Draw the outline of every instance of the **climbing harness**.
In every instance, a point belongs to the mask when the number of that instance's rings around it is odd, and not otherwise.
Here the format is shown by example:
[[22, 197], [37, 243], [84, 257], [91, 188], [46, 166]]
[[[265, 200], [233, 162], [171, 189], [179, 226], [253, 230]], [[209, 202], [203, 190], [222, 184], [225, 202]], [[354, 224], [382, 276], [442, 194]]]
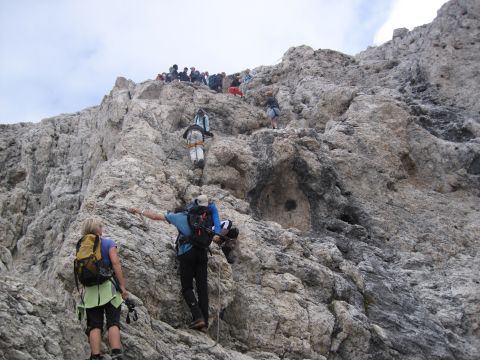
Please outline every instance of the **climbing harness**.
[[189, 148], [195, 147], [199, 145], [204, 145], [204, 141], [198, 141], [200, 142], [196, 142], [191, 144], [186, 144], [186, 147]]

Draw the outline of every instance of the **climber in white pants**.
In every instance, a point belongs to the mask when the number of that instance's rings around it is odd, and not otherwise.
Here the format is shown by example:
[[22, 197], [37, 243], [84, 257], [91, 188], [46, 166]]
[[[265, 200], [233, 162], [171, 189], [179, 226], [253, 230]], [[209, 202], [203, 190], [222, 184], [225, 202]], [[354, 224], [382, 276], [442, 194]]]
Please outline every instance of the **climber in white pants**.
[[200, 168], [204, 168], [204, 135], [201, 129], [196, 129], [194, 128], [189, 131], [186, 138], [188, 149], [189, 147], [190, 158], [194, 166], [198, 166]]
[[194, 167], [203, 168], [205, 164], [204, 143], [206, 137], [213, 136], [211, 132], [204, 131], [202, 127], [197, 125], [190, 125], [182, 136], [186, 140], [188, 149], [189, 149], [190, 158], [194, 166]]

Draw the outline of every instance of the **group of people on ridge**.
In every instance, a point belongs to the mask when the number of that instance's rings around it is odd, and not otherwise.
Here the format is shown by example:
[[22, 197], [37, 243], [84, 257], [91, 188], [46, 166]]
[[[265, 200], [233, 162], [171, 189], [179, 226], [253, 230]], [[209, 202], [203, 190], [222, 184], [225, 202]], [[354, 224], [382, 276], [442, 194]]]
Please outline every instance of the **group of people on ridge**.
[[190, 74], [188, 73], [189, 67], [184, 67], [183, 71], [179, 72], [178, 70], [178, 66], [179, 65], [175, 64], [170, 68], [168, 73], [164, 73], [158, 74], [156, 80], [168, 82], [177, 81], [175, 80], [181, 81], [190, 82], [198, 84], [202, 84], [207, 85], [208, 72], [204, 72], [200, 73], [195, 67], [190, 67]]
[[[85, 287], [81, 302], [77, 309], [80, 319], [86, 315], [87, 325], [86, 333], [90, 346], [91, 354], [89, 359], [94, 360], [103, 359], [101, 352], [101, 341], [105, 316], [109, 343], [111, 350], [111, 360], [123, 360], [120, 336], [120, 309], [123, 302], [131, 312], [135, 305], [129, 299], [115, 240], [103, 238], [103, 225], [100, 219], [92, 218], [85, 221], [82, 228], [82, 237], [77, 244], [75, 263], [75, 281], [79, 280]], [[220, 246], [228, 262], [232, 263], [231, 251], [239, 234], [238, 229], [234, 227], [231, 220], [220, 221], [219, 212], [214, 202], [210, 201], [206, 195], [198, 195], [186, 208], [173, 212], [160, 213], [134, 207], [127, 209], [131, 214], [139, 214], [152, 220], [164, 221], [176, 227], [178, 234], [175, 244], [175, 251], [180, 267], [180, 279], [182, 295], [190, 310], [192, 318], [188, 328], [207, 332], [209, 323], [208, 276], [208, 256], [209, 246], [213, 242]], [[194, 278], [197, 296], [194, 291], [193, 284]]]
[[[194, 67], [184, 67], [182, 72], [178, 72], [178, 65], [175, 64], [170, 68], [168, 73], [163, 72], [163, 73], [157, 75], [156, 80], [168, 82], [181, 81], [194, 83], [200, 85], [204, 85], [217, 92], [223, 92], [223, 85], [224, 81], [227, 77], [225, 72], [209, 75], [209, 71], [201, 72]], [[247, 84], [252, 80], [253, 76], [250, 72], [250, 69], [246, 69], [245, 74], [242, 81], [240, 74], [238, 73], [232, 76], [231, 82], [228, 88], [228, 92], [234, 95], [238, 95], [242, 97], [246, 91]]]

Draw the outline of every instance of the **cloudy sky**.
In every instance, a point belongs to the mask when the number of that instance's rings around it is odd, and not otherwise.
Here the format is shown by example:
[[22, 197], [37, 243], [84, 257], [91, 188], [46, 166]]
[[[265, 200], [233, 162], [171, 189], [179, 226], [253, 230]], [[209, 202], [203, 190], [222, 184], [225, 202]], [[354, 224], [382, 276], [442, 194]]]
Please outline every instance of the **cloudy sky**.
[[367, 48], [390, 40], [393, 30], [400, 27], [412, 28], [432, 21], [444, 0], [248, 0], [238, 1], [216, 0], [134, 0], [0, 0], [0, 123], [33, 122], [62, 113], [74, 112], [100, 103], [103, 96], [111, 90], [117, 76], [123, 76], [138, 82], [154, 78], [158, 72], [166, 71], [173, 63], [215, 73], [223, 71], [230, 73], [262, 65], [270, 65], [278, 62], [288, 47], [305, 44], [315, 48], [327, 48], [353, 55]]

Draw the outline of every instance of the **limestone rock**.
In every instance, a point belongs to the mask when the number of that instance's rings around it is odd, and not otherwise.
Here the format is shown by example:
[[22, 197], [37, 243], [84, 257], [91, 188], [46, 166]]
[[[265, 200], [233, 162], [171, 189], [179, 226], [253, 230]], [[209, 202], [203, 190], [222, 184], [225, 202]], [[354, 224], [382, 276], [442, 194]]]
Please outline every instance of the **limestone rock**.
[[[478, 243], [480, 236], [480, 183], [479, 50], [480, 8], [477, 0], [457, 0], [444, 5], [433, 22], [410, 31], [397, 30], [392, 41], [353, 57], [329, 50], [315, 50], [307, 46], [288, 49], [279, 65], [257, 67], [245, 100], [187, 83], [165, 84], [154, 80], [138, 84], [120, 77], [100, 105], [76, 113], [49, 118], [37, 124], [0, 125], [0, 273], [0, 359], [85, 359], [89, 350], [82, 331], [86, 324], [75, 320], [74, 306], [79, 297], [73, 281], [72, 263], [82, 221], [95, 214], [105, 221], [105, 235], [117, 241], [128, 288], [137, 303], [139, 321], [123, 326], [122, 333], [126, 359], [408, 359], [412, 360], [451, 359], [473, 360], [480, 357], [479, 318], [480, 293]], [[216, 202], [222, 217], [232, 219], [241, 232], [231, 265], [215, 247], [209, 261], [210, 327], [208, 335], [187, 329], [188, 311], [181, 296], [177, 261], [174, 255], [175, 228], [127, 213], [131, 205], [162, 212], [183, 206], [202, 192]], [[206, 143], [206, 164], [204, 170], [193, 169], [180, 137], [200, 106], [209, 114], [214, 138]], [[280, 130], [269, 129], [264, 106], [265, 90], [273, 90], [281, 105]]]

